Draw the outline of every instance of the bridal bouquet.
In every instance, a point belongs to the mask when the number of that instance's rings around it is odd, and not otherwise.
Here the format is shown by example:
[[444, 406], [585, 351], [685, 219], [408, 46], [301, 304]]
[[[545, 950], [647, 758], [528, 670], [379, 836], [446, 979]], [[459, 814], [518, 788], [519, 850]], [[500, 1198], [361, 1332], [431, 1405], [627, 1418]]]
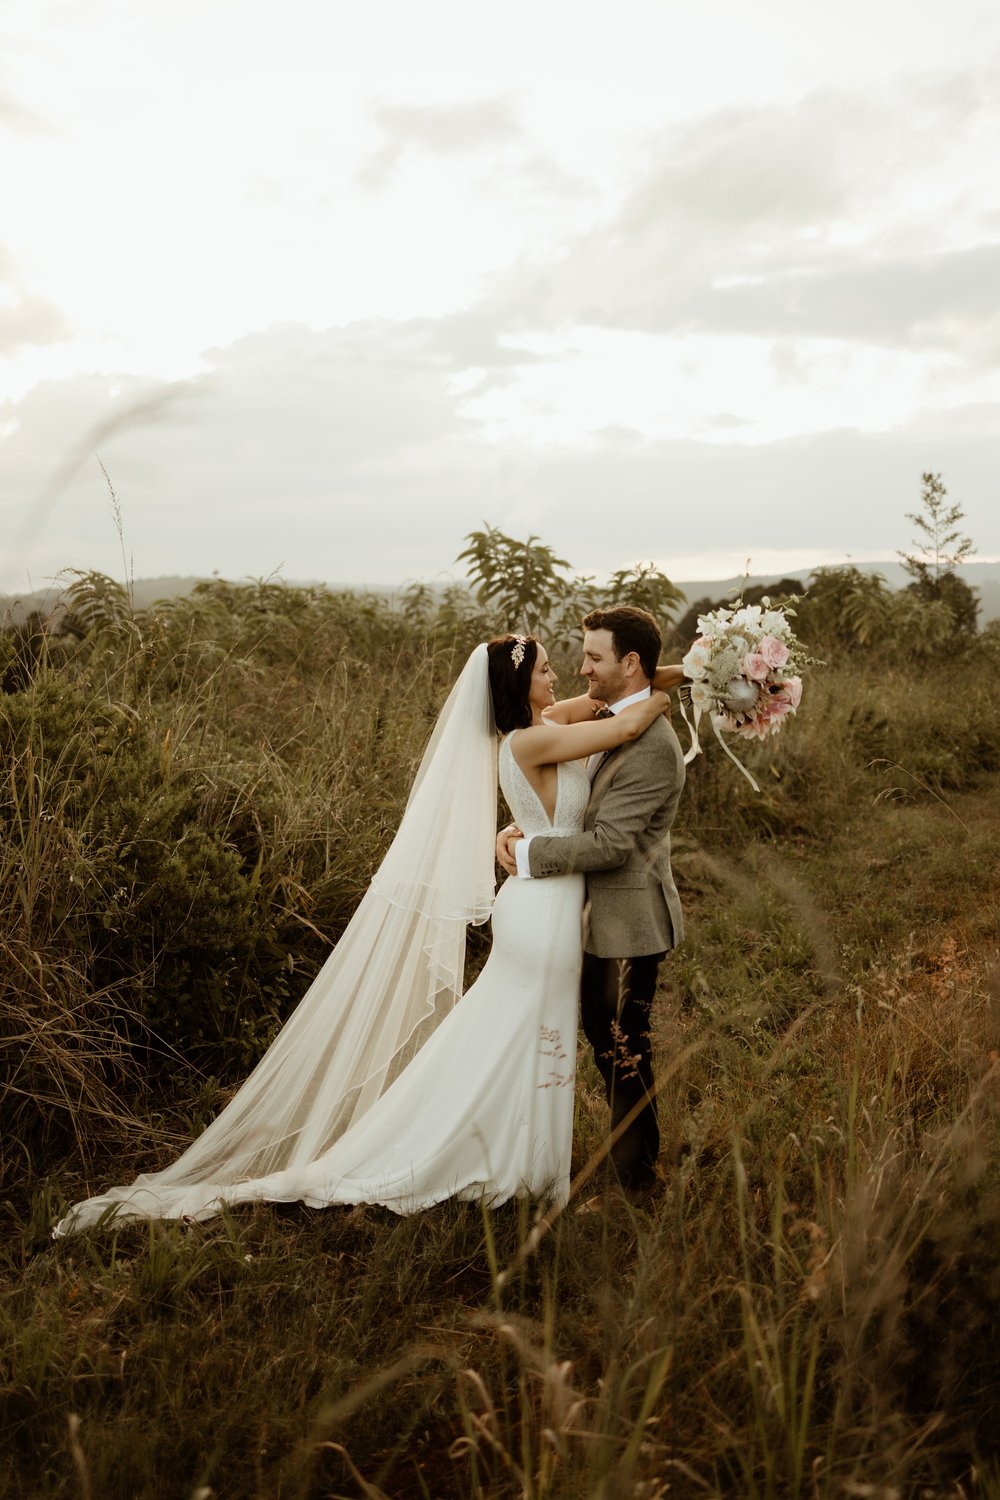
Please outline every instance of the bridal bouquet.
[[720, 609], [698, 618], [699, 635], [683, 660], [684, 673], [692, 680], [691, 701], [698, 710], [712, 712], [722, 727], [748, 738], [763, 740], [778, 731], [787, 715], [796, 711], [802, 696], [802, 681], [796, 670], [802, 653], [784, 610], [770, 607], [766, 599], [762, 605], [741, 606], [734, 609]]
[[[798, 709], [802, 694], [800, 671], [807, 659], [789, 624], [788, 611], [771, 607], [766, 598], [761, 605], [741, 605], [731, 609], [721, 608], [698, 618], [699, 634], [681, 663], [690, 682], [690, 701], [696, 717], [692, 730], [694, 755], [697, 751], [697, 718], [709, 712], [717, 738], [722, 729], [748, 739], [764, 740], [779, 731], [786, 717]], [[754, 781], [737, 760], [740, 768], [756, 788]]]

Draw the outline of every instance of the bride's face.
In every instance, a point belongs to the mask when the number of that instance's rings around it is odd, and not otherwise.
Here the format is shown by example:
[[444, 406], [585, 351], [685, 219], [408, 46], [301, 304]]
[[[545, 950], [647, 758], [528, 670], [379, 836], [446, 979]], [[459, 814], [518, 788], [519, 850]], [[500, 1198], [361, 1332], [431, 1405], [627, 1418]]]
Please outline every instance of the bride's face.
[[529, 688], [528, 700], [535, 722], [539, 719], [543, 709], [555, 703], [554, 686], [557, 676], [550, 664], [544, 647], [539, 643]]

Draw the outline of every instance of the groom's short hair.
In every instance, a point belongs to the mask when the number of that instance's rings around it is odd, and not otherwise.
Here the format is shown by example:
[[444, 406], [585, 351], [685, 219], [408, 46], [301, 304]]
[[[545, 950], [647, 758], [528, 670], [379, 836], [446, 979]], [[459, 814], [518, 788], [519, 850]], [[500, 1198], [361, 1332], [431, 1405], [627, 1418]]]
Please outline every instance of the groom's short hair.
[[612, 637], [612, 645], [616, 659], [620, 661], [628, 652], [635, 652], [638, 656], [644, 673], [651, 681], [657, 668], [662, 644], [661, 632], [655, 618], [646, 610], [632, 606], [620, 606], [608, 609], [597, 609], [585, 616], [582, 622], [584, 630], [608, 630]]

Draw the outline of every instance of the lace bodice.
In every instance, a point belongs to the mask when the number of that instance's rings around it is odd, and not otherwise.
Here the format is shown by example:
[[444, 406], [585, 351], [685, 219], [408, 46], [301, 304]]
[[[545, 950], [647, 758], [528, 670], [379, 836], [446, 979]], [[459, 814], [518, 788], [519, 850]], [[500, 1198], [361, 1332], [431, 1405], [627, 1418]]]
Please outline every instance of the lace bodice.
[[582, 828], [591, 785], [585, 766], [577, 761], [560, 763], [557, 767], [557, 796], [555, 814], [551, 824], [539, 798], [514, 757], [511, 745], [513, 734], [509, 734], [502, 741], [499, 754], [499, 779], [504, 796], [518, 826], [525, 835], [550, 834], [562, 835], [577, 832]]

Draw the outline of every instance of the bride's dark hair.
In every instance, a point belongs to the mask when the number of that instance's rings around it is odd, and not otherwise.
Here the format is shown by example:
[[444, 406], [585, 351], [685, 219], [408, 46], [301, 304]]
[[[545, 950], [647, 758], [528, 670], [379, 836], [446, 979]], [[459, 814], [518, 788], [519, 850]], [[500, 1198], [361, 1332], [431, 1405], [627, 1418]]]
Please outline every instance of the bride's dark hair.
[[502, 733], [531, 725], [532, 711], [528, 701], [531, 679], [537, 657], [538, 643], [536, 637], [508, 634], [487, 642], [489, 679], [496, 727]]

